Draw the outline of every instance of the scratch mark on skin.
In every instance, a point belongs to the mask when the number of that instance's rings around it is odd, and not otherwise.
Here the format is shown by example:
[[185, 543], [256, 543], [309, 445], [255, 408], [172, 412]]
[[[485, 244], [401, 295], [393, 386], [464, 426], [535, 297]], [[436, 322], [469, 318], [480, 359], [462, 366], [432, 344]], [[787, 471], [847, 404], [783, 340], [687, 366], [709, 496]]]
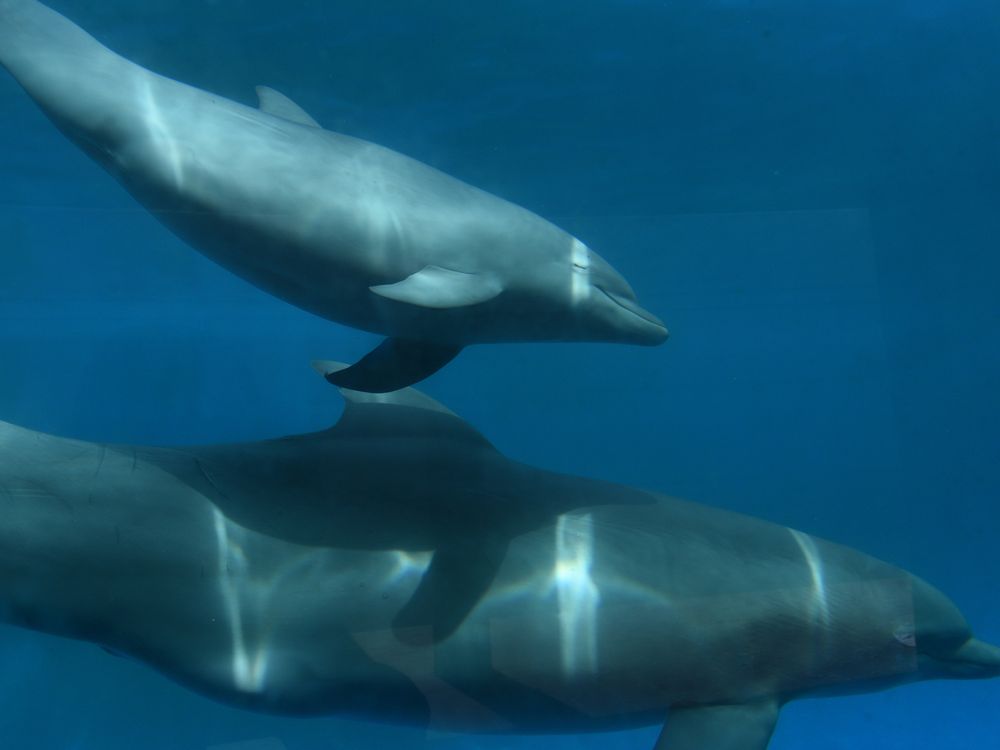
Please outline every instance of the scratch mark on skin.
[[100, 448], [100, 455], [98, 463], [94, 473], [94, 478], [96, 479], [100, 473], [103, 467], [106, 458], [107, 450], [106, 446], [101, 445]]
[[87, 500], [88, 504], [93, 504], [94, 493], [99, 475], [102, 470], [107, 454], [107, 447], [102, 445], [100, 448], [100, 454], [97, 466], [94, 472], [90, 489], [88, 493]]
[[23, 486], [14, 487], [4, 486], [4, 490], [11, 501], [21, 498], [32, 498], [38, 501], [53, 500], [63, 507], [69, 514], [75, 514], [76, 509], [72, 503], [61, 495], [52, 492], [45, 486], [38, 481], [30, 480], [22, 480]]
[[223, 498], [228, 499], [228, 495], [218, 486], [202, 463], [200, 459], [195, 458], [195, 463], [200, 473], [213, 489]]

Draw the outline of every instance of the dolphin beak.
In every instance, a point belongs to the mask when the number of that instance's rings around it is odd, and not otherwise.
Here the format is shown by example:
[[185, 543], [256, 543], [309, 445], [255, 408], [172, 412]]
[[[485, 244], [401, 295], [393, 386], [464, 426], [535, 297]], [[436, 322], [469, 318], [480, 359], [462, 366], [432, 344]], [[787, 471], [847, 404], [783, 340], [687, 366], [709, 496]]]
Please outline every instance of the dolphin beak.
[[991, 677], [1000, 676], [1000, 648], [994, 645], [971, 637], [967, 642], [960, 647], [949, 660], [955, 667], [959, 667], [965, 676], [974, 677]]
[[637, 344], [652, 346], [661, 344], [666, 341], [669, 336], [669, 332], [664, 323], [657, 317], [640, 306], [636, 301], [609, 291], [599, 286], [597, 287], [613, 302], [628, 313], [633, 324], [630, 328], [630, 340]]
[[951, 653], [943, 654], [922, 654], [938, 675], [954, 679], [980, 679], [1000, 676], [1000, 648], [975, 638], [971, 638]]

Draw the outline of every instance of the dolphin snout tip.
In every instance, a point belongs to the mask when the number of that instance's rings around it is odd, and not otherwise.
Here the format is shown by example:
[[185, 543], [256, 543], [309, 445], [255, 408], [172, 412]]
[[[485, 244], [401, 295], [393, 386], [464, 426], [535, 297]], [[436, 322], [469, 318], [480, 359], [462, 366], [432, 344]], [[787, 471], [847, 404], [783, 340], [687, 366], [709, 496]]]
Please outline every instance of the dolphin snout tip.
[[979, 679], [1000, 677], [1000, 648], [990, 643], [972, 637], [956, 649], [940, 654], [931, 652], [926, 655], [939, 673], [951, 678]]
[[656, 346], [665, 343], [670, 335], [669, 330], [660, 318], [643, 309], [639, 316], [643, 323], [637, 337], [638, 343], [649, 346]]
[[958, 658], [978, 668], [981, 674], [978, 676], [993, 677], [1000, 676], [1000, 647], [988, 642], [972, 637], [958, 652]]
[[662, 320], [637, 303], [634, 295], [625, 295], [610, 291], [598, 285], [598, 288], [607, 298], [617, 306], [620, 314], [615, 317], [619, 334], [616, 340], [642, 345], [653, 346], [664, 343], [669, 336], [669, 332]]
[[641, 344], [652, 346], [661, 345], [667, 341], [670, 335], [669, 331], [663, 323], [659, 322], [654, 323], [650, 320], [651, 324], [640, 341]]

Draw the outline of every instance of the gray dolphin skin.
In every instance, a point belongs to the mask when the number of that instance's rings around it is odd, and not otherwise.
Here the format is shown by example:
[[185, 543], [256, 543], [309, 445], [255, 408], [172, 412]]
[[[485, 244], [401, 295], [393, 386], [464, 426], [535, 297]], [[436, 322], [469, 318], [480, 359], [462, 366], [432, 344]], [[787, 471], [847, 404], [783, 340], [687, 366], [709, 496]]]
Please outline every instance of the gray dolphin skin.
[[355, 366], [330, 376], [335, 385], [376, 392], [392, 391], [431, 375], [469, 344], [520, 341], [597, 341], [657, 345], [668, 337], [663, 323], [641, 307], [627, 281], [584, 243], [531, 212], [378, 145], [322, 129], [308, 114], [275, 90], [258, 86], [259, 110], [154, 74], [110, 51], [63, 16], [34, 0], [0, 0], [0, 62], [67, 137], [118, 179], [129, 192], [168, 228], [214, 261], [266, 291], [322, 317], [389, 337]]
[[924, 580], [860, 552], [754, 518], [608, 483], [555, 474], [505, 459], [474, 429], [429, 397], [409, 389], [384, 396], [343, 391], [348, 403], [338, 424], [322, 432], [249, 444], [174, 448], [108, 446], [54, 437], [0, 422], [0, 613], [10, 623], [89, 641], [140, 660], [195, 691], [250, 709], [291, 714], [335, 714], [456, 731], [529, 733], [599, 731], [666, 722], [656, 747], [672, 750], [761, 750], [767, 746], [782, 704], [797, 698], [863, 692], [929, 678], [980, 678], [1000, 676], [1000, 649], [976, 639], [956, 606]]

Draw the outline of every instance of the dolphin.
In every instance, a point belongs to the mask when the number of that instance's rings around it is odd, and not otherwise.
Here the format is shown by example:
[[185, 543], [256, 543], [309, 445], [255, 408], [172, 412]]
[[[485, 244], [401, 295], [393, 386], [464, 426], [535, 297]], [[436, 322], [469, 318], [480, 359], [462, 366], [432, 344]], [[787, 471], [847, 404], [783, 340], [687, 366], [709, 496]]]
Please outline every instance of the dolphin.
[[764, 750], [783, 705], [793, 699], [870, 691], [931, 678], [986, 678], [1000, 675], [1000, 649], [975, 638], [960, 611], [945, 595], [915, 575], [854, 550], [763, 520], [605, 482], [557, 474], [508, 460], [451, 411], [414, 389], [380, 395], [344, 390], [345, 410], [337, 425], [321, 432], [247, 444], [168, 448], [104, 445], [56, 437], [0, 422], [0, 617], [13, 624], [99, 644], [109, 651], [135, 658], [202, 694], [253, 710], [302, 715], [334, 714], [456, 731], [522, 733], [599, 731], [663, 723], [656, 747], [665, 750]]
[[469, 344], [520, 341], [598, 341], [657, 345], [668, 337], [663, 322], [641, 307], [627, 281], [584, 243], [531, 212], [377, 144], [325, 130], [296, 104], [272, 88], [258, 87], [259, 108], [248, 107], [151, 72], [113, 53], [63, 16], [34, 0], [0, 0], [0, 61], [61, 131], [109, 172], [164, 225], [212, 260], [266, 291], [322, 317], [388, 337], [355, 365], [330, 376], [335, 385], [373, 392], [393, 391], [431, 375]]

